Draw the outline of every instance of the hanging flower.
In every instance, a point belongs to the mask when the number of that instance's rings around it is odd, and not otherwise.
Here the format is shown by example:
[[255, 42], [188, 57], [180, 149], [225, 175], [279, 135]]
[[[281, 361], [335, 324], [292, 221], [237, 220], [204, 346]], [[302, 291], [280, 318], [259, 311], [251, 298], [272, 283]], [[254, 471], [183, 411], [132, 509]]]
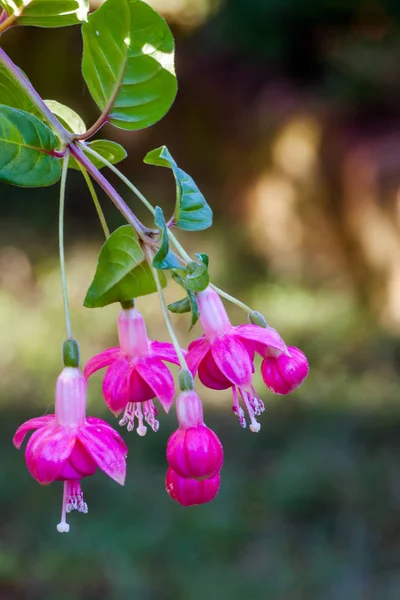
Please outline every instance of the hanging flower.
[[217, 474], [210, 478], [201, 480], [184, 478], [180, 476], [171, 468], [169, 468], [166, 475], [166, 489], [171, 498], [183, 506], [189, 506], [207, 503], [214, 499], [219, 491], [220, 483], [220, 475]]
[[272, 392], [283, 395], [288, 394], [298, 387], [308, 375], [309, 369], [307, 358], [301, 350], [295, 347], [289, 346], [286, 354], [278, 354], [277, 356], [272, 353], [264, 359], [261, 365], [261, 373], [265, 384]]

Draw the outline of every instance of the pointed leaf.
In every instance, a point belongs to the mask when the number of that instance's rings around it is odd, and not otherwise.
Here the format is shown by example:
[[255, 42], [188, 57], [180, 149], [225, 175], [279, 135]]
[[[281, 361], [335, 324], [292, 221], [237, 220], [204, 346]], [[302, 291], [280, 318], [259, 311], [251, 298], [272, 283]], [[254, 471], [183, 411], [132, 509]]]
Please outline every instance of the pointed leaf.
[[84, 50], [83, 55], [82, 72], [92, 97], [103, 112], [112, 101], [112, 106], [109, 113], [109, 121], [115, 126], [130, 130], [138, 130], [154, 124], [164, 116], [174, 101], [177, 89], [177, 85], [174, 67], [174, 40], [167, 24], [148, 4], [139, 0], [106, 0], [89, 18], [82, 28]]
[[[127, 154], [126, 150], [119, 144], [115, 142], [107, 140], [94, 140], [86, 145], [105, 158], [109, 163], [116, 164], [126, 158]], [[100, 160], [88, 154], [88, 157], [97, 169], [102, 169], [105, 165]], [[69, 167], [74, 169], [79, 170], [78, 164], [72, 156], [70, 159]], [[84, 152], [86, 150], [82, 148]]]
[[54, 100], [44, 100], [45, 103], [52, 113], [58, 117], [63, 126], [67, 128], [71, 132], [76, 134], [80, 134], [86, 132], [86, 126], [84, 122], [80, 116], [72, 109], [67, 106], [60, 103]]
[[158, 269], [182, 268], [177, 257], [169, 248], [168, 235], [168, 231], [162, 209], [158, 205], [155, 209], [155, 223], [160, 230], [160, 243], [158, 252], [155, 255], [153, 259], [153, 266]]
[[209, 256], [205, 253], [197, 253], [196, 255], [207, 268], [209, 267]]
[[168, 305], [168, 309], [173, 313], [178, 314], [183, 314], [191, 311], [190, 302], [189, 303], [189, 299], [186, 295], [186, 297], [180, 300], [175, 302]]
[[[144, 254], [141, 248], [136, 234], [130, 225], [125, 225], [113, 232], [102, 247], [99, 255], [97, 269], [92, 283], [85, 297], [84, 306], [91, 308], [101, 307], [116, 302], [126, 301], [136, 297], [146, 295], [156, 291], [156, 286], [151, 268], [145, 260]], [[165, 276], [160, 273], [160, 280], [163, 287], [167, 284]]]
[[58, 139], [48, 127], [36, 117], [24, 111], [0, 105], [0, 180], [16, 185], [30, 187], [47, 186], [53, 184], [60, 178], [61, 172], [60, 160], [50, 154], [58, 145]]
[[18, 25], [29, 25], [43, 27], [59, 27], [78, 24], [86, 20], [89, 8], [89, 0], [0, 0], [0, 6], [4, 8], [8, 15], [15, 14], [15, 7], [19, 11], [19, 15], [16, 21]]
[[212, 225], [212, 211], [193, 179], [181, 169], [177, 165], [165, 145], [148, 153], [144, 159], [144, 163], [171, 168], [175, 177], [177, 193], [174, 220], [175, 226], [181, 229], [195, 231], [206, 229]]

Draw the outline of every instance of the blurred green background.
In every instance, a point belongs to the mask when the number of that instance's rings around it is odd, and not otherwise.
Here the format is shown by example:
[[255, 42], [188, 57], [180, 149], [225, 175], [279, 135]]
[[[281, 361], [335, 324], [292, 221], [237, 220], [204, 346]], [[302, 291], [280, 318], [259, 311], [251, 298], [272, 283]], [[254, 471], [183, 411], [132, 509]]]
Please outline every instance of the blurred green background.
[[[273, 397], [256, 378], [256, 385], [267, 405], [259, 435], [241, 429], [231, 412], [229, 394], [208, 392], [198, 387], [206, 402], [206, 422], [219, 433], [226, 449], [221, 491], [211, 505], [182, 509], [164, 491], [166, 440], [175, 427], [174, 415], [162, 416], [160, 431], [143, 438], [122, 432], [130, 448], [126, 488], [120, 488], [100, 473], [83, 482], [89, 515], [71, 514], [71, 534], [62, 537], [56, 530], [61, 504], [61, 486], [40, 487], [27, 473], [22, 453], [13, 449], [11, 438], [20, 421], [52, 410], [55, 379], [61, 368], [60, 351], [64, 333], [57, 251], [57, 188], [26, 190], [0, 185], [0, 275], [1, 479], [0, 600], [233, 600], [398, 600], [400, 596], [400, 413], [399, 409], [400, 321], [400, 3], [396, 0], [154, 0], [150, 3], [169, 20], [177, 41], [178, 99], [169, 114], [153, 128], [132, 134], [109, 128], [101, 132], [125, 145], [129, 154], [121, 168], [149, 198], [169, 212], [173, 206], [174, 186], [169, 172], [141, 164], [147, 151], [165, 143], [183, 169], [192, 175], [215, 210], [215, 226], [209, 231], [180, 237], [192, 252], [209, 252], [213, 281], [262, 312], [290, 345], [299, 345], [308, 355], [312, 371], [302, 388], [288, 397]], [[91, 201], [78, 172], [68, 178], [66, 233], [69, 283], [75, 333], [81, 344], [83, 360], [116, 342], [117, 306], [89, 311], [81, 306], [103, 237]], [[71, 105], [90, 125], [98, 114], [80, 75], [81, 39], [79, 29], [47, 30], [17, 28], [4, 35], [4, 48], [27, 73], [42, 96]], [[152, 338], [168, 339], [156, 297], [139, 301]], [[103, 406], [100, 374], [90, 383], [90, 412], [116, 423]], [[186, 316], [174, 319], [183, 344], [201, 334], [198, 326], [189, 336]], [[100, 196], [112, 228], [123, 222], [105, 197]], [[142, 219], [148, 219], [137, 201], [110, 177]], [[245, 316], [230, 306], [233, 323], [240, 323]], [[171, 286], [169, 297], [176, 300], [180, 292]]]

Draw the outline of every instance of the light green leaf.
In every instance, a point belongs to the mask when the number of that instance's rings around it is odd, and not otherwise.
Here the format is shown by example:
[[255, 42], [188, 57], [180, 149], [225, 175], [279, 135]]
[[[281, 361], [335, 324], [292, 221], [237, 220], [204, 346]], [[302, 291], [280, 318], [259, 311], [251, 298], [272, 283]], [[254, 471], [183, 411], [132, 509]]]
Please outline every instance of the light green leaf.
[[67, 128], [71, 132], [76, 134], [80, 134], [86, 132], [86, 126], [84, 122], [80, 116], [72, 109], [67, 106], [60, 103], [54, 100], [45, 100], [44, 102], [54, 115], [58, 117], [63, 126]]
[[[86, 145], [105, 158], [109, 163], [116, 164], [126, 158], [127, 154], [126, 150], [119, 144], [115, 142], [107, 140], [94, 140]], [[103, 162], [89, 154], [88, 157], [96, 168], [100, 169], [105, 166]], [[72, 156], [70, 159], [69, 167], [75, 169], [79, 170], [78, 164]], [[86, 150], [82, 148], [84, 152]]]
[[0, 64], [0, 104], [8, 106], [29, 112], [37, 112], [25, 90], [13, 79], [3, 64]]
[[153, 265], [155, 268], [164, 270], [174, 268], [182, 269], [182, 268], [177, 257], [169, 248], [168, 235], [168, 231], [162, 209], [158, 205], [155, 209], [155, 223], [160, 230], [160, 240], [159, 249], [153, 259]]
[[[113, 303], [127, 301], [135, 297], [147, 295], [157, 290], [152, 270], [148, 264], [139, 243], [136, 233], [130, 225], [125, 225], [114, 231], [101, 248], [95, 275], [84, 300], [84, 306], [91, 308], [101, 307]], [[160, 272], [160, 280], [163, 287], [167, 284], [166, 276]]]
[[4, 8], [9, 16], [15, 13], [16, 8], [20, 12], [16, 22], [21, 25], [29, 25], [41, 27], [59, 27], [78, 24], [87, 20], [89, 8], [89, 0], [0, 0], [0, 6]]
[[83, 53], [82, 72], [92, 97], [103, 112], [112, 101], [109, 117], [112, 124], [123, 129], [134, 130], [145, 128], [157, 122], [166, 114], [173, 102], [177, 91], [177, 85], [174, 67], [174, 40], [166, 21], [147, 4], [139, 0], [106, 0], [89, 18], [82, 28], [84, 49]]
[[60, 160], [50, 154], [58, 145], [59, 141], [50, 129], [36, 117], [26, 112], [6, 106], [0, 105], [0, 180], [16, 185], [30, 187], [48, 186], [54, 183], [60, 178], [61, 172]]
[[144, 159], [144, 163], [171, 168], [175, 178], [177, 191], [176, 204], [174, 218], [174, 225], [181, 229], [193, 231], [197, 231], [205, 229], [212, 225], [212, 211], [193, 179], [189, 175], [179, 168], [165, 145], [148, 153]]
[[187, 269], [188, 273], [185, 279], [185, 288], [194, 292], [199, 292], [204, 290], [209, 284], [209, 275], [207, 266], [203, 263], [198, 263], [194, 261], [187, 264]]

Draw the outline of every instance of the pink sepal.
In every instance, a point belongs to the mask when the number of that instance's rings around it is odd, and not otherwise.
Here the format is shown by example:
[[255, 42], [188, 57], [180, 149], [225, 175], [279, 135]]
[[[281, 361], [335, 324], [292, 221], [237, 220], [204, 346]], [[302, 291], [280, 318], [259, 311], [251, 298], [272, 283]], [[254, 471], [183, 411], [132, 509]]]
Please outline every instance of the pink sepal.
[[235, 327], [234, 332], [236, 336], [251, 341], [260, 343], [264, 346], [269, 346], [278, 350], [281, 352], [286, 353], [287, 350], [286, 345], [276, 330], [270, 327], [264, 328], [260, 326], [251, 324], [245, 324]]
[[186, 357], [187, 364], [189, 369], [194, 376], [198, 369], [201, 362], [211, 347], [209, 342], [205, 336], [204, 336], [190, 343], [188, 347], [188, 353]]
[[13, 438], [13, 443], [18, 450], [21, 446], [27, 433], [31, 430], [40, 428], [46, 425], [50, 422], [55, 419], [55, 414], [50, 414], [39, 417], [33, 418], [27, 421], [20, 426], [17, 430]]
[[74, 447], [76, 438], [76, 431], [72, 429], [54, 425], [55, 426], [48, 425], [43, 428], [33, 433], [26, 447], [26, 461], [28, 469], [33, 477], [41, 484], [46, 485], [52, 482], [58, 477], [69, 457]]
[[224, 335], [215, 339], [212, 345], [211, 352], [217, 366], [225, 377], [234, 385], [239, 387], [251, 385], [252, 373], [252, 362], [244, 345], [236, 338], [229, 334]]
[[102, 387], [103, 393], [106, 403], [112, 412], [117, 415], [124, 409], [126, 405], [130, 400], [130, 389], [129, 380], [130, 370], [128, 360], [124, 357], [120, 357], [113, 362], [108, 368], [104, 378]]
[[172, 404], [175, 392], [174, 380], [172, 375], [168, 368], [156, 357], [148, 356], [138, 359], [135, 365], [135, 369], [145, 382], [154, 391], [154, 396], [158, 398], [167, 414]]
[[89, 360], [85, 366], [84, 371], [84, 375], [87, 380], [94, 372], [111, 364], [115, 360], [117, 359], [121, 352], [119, 347], [108, 349], [96, 355]]
[[85, 427], [78, 430], [77, 437], [94, 460], [99, 468], [120, 485], [124, 485], [126, 473], [126, 463], [125, 461], [127, 453], [125, 445], [121, 438], [119, 440], [110, 434], [108, 425], [102, 427], [100, 424], [94, 425], [87, 424]]
[[[174, 348], [173, 344], [167, 342], [152, 341], [150, 344], [150, 353], [163, 361], [167, 361], [179, 365], [179, 359]], [[185, 356], [188, 353], [182, 348], [182, 352]]]

